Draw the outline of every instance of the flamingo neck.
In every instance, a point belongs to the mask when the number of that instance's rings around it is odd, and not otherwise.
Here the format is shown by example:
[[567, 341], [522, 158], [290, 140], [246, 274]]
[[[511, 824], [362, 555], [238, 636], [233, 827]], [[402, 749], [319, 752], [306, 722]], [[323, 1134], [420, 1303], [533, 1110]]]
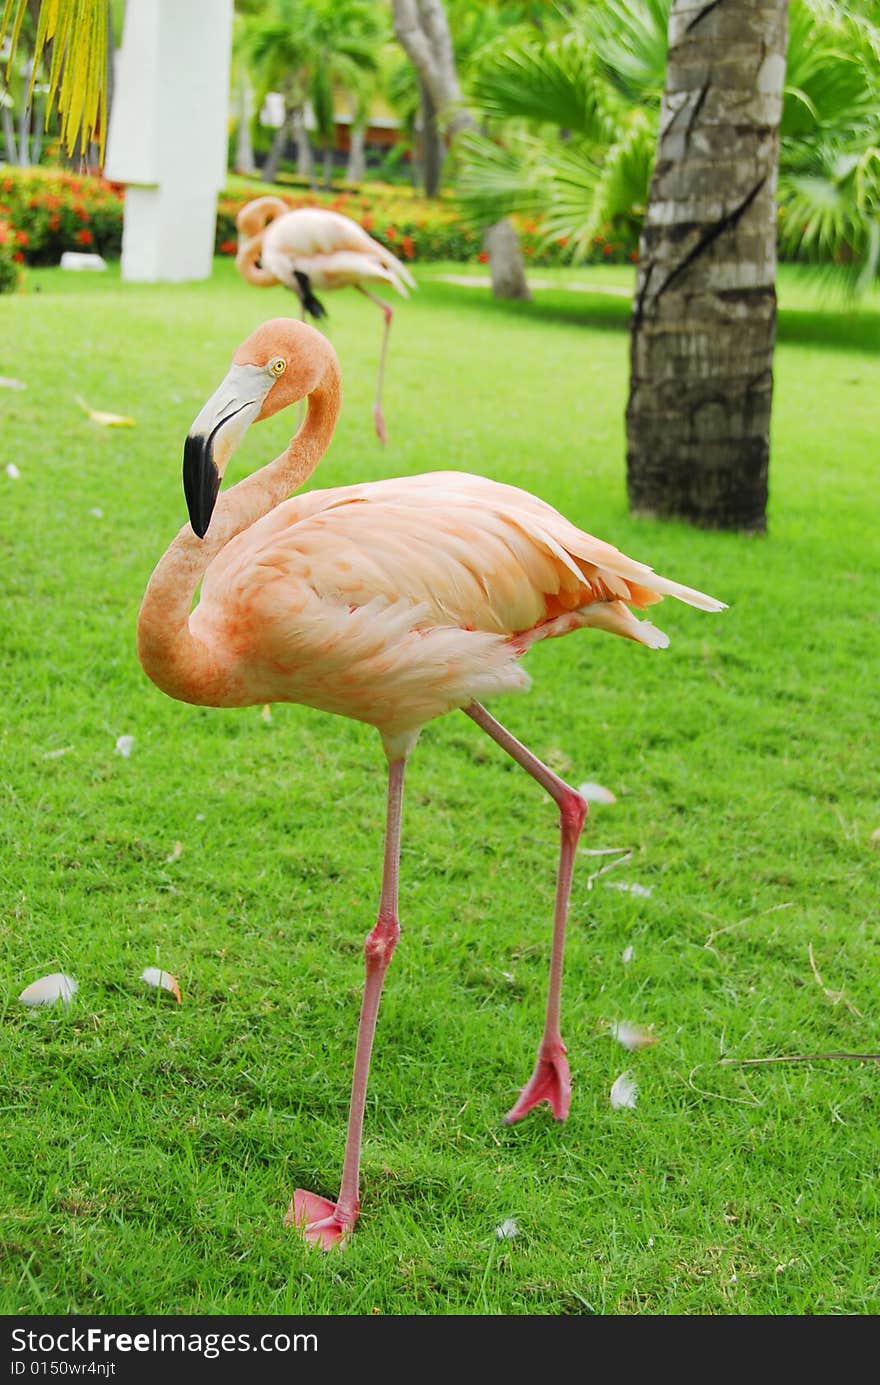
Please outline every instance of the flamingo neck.
[[153, 571], [138, 616], [138, 655], [146, 675], [169, 696], [198, 705], [237, 705], [236, 678], [224, 650], [215, 650], [194, 635], [190, 628], [190, 616], [196, 591], [210, 564], [231, 540], [262, 518], [307, 481], [330, 444], [339, 410], [341, 398], [339, 369], [332, 359], [320, 384], [309, 396], [307, 416], [285, 452], [220, 495], [206, 538], [199, 540], [188, 523], [179, 532]]
[[236, 257], [236, 266], [243, 278], [257, 286], [269, 286], [279, 282], [276, 276], [263, 266], [258, 266], [256, 262], [261, 256], [265, 229], [274, 220], [289, 210], [279, 198], [269, 196], [260, 199], [250, 208], [247, 216], [240, 215], [239, 228], [241, 235], [239, 247]]

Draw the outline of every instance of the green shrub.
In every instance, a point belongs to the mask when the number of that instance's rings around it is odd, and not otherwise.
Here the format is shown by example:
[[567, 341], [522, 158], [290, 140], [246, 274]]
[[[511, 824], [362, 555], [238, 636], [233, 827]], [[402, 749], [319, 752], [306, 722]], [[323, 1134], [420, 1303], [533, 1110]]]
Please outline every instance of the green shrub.
[[19, 261], [24, 258], [22, 251], [16, 248], [16, 230], [8, 221], [0, 218], [0, 293], [11, 292], [17, 288], [20, 278]]
[[[101, 179], [44, 168], [21, 170], [8, 167], [0, 171], [0, 216], [11, 224], [16, 253], [28, 264], [56, 264], [65, 250], [96, 251], [111, 260], [121, 254], [124, 188]], [[403, 261], [486, 261], [480, 233], [462, 221], [457, 203], [450, 195], [428, 202], [411, 188], [370, 182], [356, 188], [314, 193], [299, 187], [282, 190], [282, 198], [290, 207], [317, 206], [333, 209], [353, 219]], [[214, 249], [219, 254], [235, 254], [237, 247], [236, 214], [247, 201], [277, 190], [259, 182], [249, 186], [237, 180], [219, 198]], [[565, 240], [548, 242], [538, 221], [515, 218], [526, 260], [535, 267], [568, 263]], [[599, 236], [592, 259], [615, 262], [634, 257], [634, 246]]]

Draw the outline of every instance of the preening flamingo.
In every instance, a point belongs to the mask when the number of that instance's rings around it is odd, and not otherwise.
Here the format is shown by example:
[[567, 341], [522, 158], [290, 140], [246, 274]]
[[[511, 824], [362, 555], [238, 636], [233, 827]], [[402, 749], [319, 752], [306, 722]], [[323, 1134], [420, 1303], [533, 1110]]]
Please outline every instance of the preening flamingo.
[[235, 265], [247, 281], [263, 287], [280, 282], [299, 296], [303, 318], [308, 311], [317, 321], [327, 314], [323, 305], [313, 291], [354, 287], [383, 311], [384, 325], [373, 414], [377, 435], [384, 444], [387, 438], [381, 401], [389, 331], [393, 315], [391, 306], [364, 286], [373, 283], [387, 283], [405, 298], [416, 284], [408, 268], [356, 222], [337, 212], [320, 208], [289, 209], [277, 196], [262, 196], [245, 205], [237, 215], [239, 246]]
[[[545, 502], [520, 489], [467, 473], [438, 472], [288, 496], [311, 476], [330, 442], [340, 406], [340, 370], [332, 346], [319, 332], [295, 319], [265, 322], [239, 346], [224, 380], [196, 417], [185, 443], [183, 473], [190, 519], [159, 561], [147, 588], [138, 621], [138, 655], [148, 676], [169, 696], [195, 704], [225, 707], [293, 701], [367, 722], [379, 730], [389, 767], [383, 876], [377, 920], [365, 943], [366, 979], [357, 1037], [349, 1120], [340, 1191], [336, 1202], [298, 1188], [286, 1216], [311, 1242], [327, 1247], [347, 1239], [358, 1217], [360, 1152], [368, 1071], [384, 974], [399, 938], [398, 885], [402, 801], [406, 763], [425, 722], [460, 708], [548, 792], [560, 809], [560, 843], [546, 1019], [534, 1071], [506, 1119], [510, 1124], [545, 1100], [559, 1121], [568, 1115], [571, 1082], [560, 1029], [563, 946], [576, 843], [587, 811], [586, 801], [498, 723], [481, 704], [481, 698], [529, 686], [520, 658], [536, 642], [587, 626], [609, 631], [653, 648], [665, 647], [667, 636], [630, 612], [670, 595], [709, 612], [723, 608], [716, 599], [667, 579], [576, 527]], [[307, 396], [307, 417], [283, 453], [217, 498], [226, 463], [248, 426]]]

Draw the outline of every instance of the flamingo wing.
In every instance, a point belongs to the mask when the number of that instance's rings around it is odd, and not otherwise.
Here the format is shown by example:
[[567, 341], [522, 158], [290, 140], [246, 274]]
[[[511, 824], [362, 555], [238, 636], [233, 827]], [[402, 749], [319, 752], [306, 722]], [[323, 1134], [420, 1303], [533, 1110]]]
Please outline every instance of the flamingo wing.
[[509, 636], [527, 631], [562, 614], [600, 603], [621, 602], [644, 608], [668, 594], [705, 609], [721, 609], [712, 597], [668, 580], [568, 522], [553, 507], [522, 490], [465, 473], [446, 472], [311, 492], [283, 503], [228, 546], [209, 569], [206, 592], [218, 581], [244, 583], [252, 566], [278, 581], [303, 581], [324, 599], [352, 609], [379, 598], [386, 603], [404, 602], [422, 608], [421, 623], [437, 627], [454, 626]]
[[[299, 208], [279, 217], [266, 228], [263, 245], [263, 259], [284, 258], [309, 276], [319, 288], [341, 287], [365, 280], [380, 280], [392, 284], [403, 296], [407, 296], [407, 286], [415, 287], [413, 276], [403, 263], [355, 222], [339, 213], [319, 208]], [[349, 277], [358, 269], [361, 277], [319, 278], [330, 274], [332, 263], [337, 258], [344, 267], [342, 274]]]

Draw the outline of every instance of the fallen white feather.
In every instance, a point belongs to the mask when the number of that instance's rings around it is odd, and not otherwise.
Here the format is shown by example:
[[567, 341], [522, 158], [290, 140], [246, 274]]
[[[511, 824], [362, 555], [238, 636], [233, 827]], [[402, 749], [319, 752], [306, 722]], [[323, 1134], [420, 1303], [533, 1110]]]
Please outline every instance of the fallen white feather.
[[651, 1032], [626, 1021], [614, 1021], [611, 1027], [612, 1036], [629, 1051], [634, 1052], [658, 1042], [656, 1036]]
[[617, 801], [616, 796], [613, 792], [602, 785], [591, 781], [586, 781], [578, 785], [577, 792], [589, 802], [604, 804], [612, 804]]
[[270, 704], [266, 704], [262, 707], [261, 716], [264, 722], [271, 725], [272, 719], [272, 712]]
[[116, 741], [115, 746], [116, 752], [125, 758], [130, 757], [136, 738], [132, 735], [125, 734], [119, 736]]
[[89, 510], [90, 515], [98, 519], [103, 518], [103, 510], [99, 507], [93, 507]]
[[621, 960], [624, 965], [628, 965], [633, 959], [635, 955], [635, 951], [634, 946], [630, 943], [623, 951], [621, 955]]
[[606, 887], [618, 889], [632, 894], [640, 898], [649, 898], [652, 894], [652, 887], [646, 887], [640, 884], [636, 883], [613, 881], [604, 882]]
[[141, 980], [154, 987], [163, 989], [171, 993], [179, 1003], [183, 1003], [178, 981], [173, 975], [155, 967], [147, 967], [141, 974]]
[[173, 846], [172, 851], [165, 859], [166, 863], [171, 863], [180, 858], [183, 850], [182, 844], [180, 841], [176, 841]]
[[22, 390], [27, 387], [25, 382], [13, 377], [0, 376], [0, 387], [16, 390]]
[[9, 478], [15, 480], [20, 479], [21, 474], [19, 469], [16, 464], [11, 462], [6, 465], [6, 473]]
[[511, 1239], [517, 1235], [519, 1230], [517, 1222], [512, 1218], [507, 1218], [497, 1227], [495, 1232], [497, 1239], [502, 1240], [507, 1239]]
[[53, 1004], [60, 999], [65, 1005], [69, 1004], [78, 987], [76, 981], [63, 973], [54, 973], [41, 978], [27, 986], [20, 994], [19, 1000], [27, 1005], [33, 1006]]
[[613, 1109], [617, 1110], [625, 1108], [634, 1109], [636, 1104], [638, 1090], [637, 1085], [631, 1074], [625, 1071], [616, 1079], [611, 1088], [610, 1095], [610, 1101]]
[[61, 758], [74, 750], [74, 746], [71, 745], [52, 750], [44, 753], [43, 758], [49, 760]]

